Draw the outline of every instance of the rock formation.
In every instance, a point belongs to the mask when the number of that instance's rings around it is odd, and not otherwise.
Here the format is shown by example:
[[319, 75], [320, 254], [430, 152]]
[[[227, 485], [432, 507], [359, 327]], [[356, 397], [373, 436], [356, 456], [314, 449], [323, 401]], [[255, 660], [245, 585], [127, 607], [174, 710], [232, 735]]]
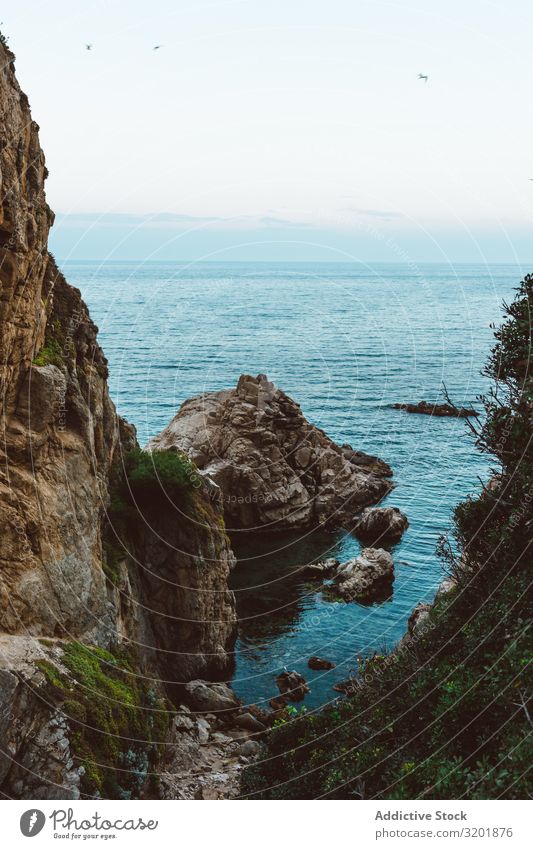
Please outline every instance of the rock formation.
[[276, 677], [276, 682], [282, 698], [293, 702], [302, 701], [310, 690], [303, 676], [299, 673], [295, 671], [285, 671]]
[[264, 376], [241, 375], [235, 389], [204, 394], [186, 401], [170, 424], [147, 445], [150, 450], [171, 449], [183, 452], [222, 490], [226, 522], [229, 529], [257, 529], [271, 531], [351, 524], [355, 513], [366, 505], [378, 502], [393, 487], [388, 478], [392, 472], [386, 463], [345, 446], [339, 447], [321, 430], [307, 422], [298, 405]]
[[394, 577], [393, 559], [389, 553], [383, 549], [371, 548], [365, 548], [359, 556], [348, 561], [340, 566], [333, 579], [335, 590], [345, 601], [357, 601], [361, 603], [369, 603], [387, 596], [391, 594]]
[[308, 661], [308, 667], [314, 671], [325, 670], [329, 670], [333, 669], [337, 666], [334, 662], [321, 658], [317, 656], [311, 656]]
[[395, 507], [376, 507], [363, 510], [354, 527], [354, 534], [360, 539], [369, 544], [398, 542], [409, 525], [407, 516]]
[[[128, 698], [141, 700], [144, 710], [151, 700], [165, 699], [173, 686], [199, 676], [219, 678], [229, 674], [235, 621], [234, 599], [227, 589], [227, 577], [234, 560], [225, 531], [221, 503], [201, 480], [184, 510], [162, 498], [157, 510], [126, 504], [121, 517], [113, 507], [126, 459], [137, 447], [134, 429], [118, 417], [107, 390], [107, 362], [97, 342], [97, 332], [79, 292], [64, 280], [47, 248], [48, 231], [54, 219], [45, 199], [44, 182], [47, 174], [36, 125], [14, 75], [14, 55], [0, 43], [0, 402], [1, 430], [0, 461], [0, 727], [0, 791], [17, 798], [62, 798], [127, 792], [114, 782], [130, 758], [145, 758], [145, 750], [116, 753], [115, 762], [106, 761], [107, 776], [94, 767], [103, 742], [98, 735], [83, 739], [83, 749], [72, 750], [72, 741], [93, 706], [81, 697], [74, 710], [68, 682], [73, 675], [76, 693], [94, 688], [94, 675], [109, 692], [128, 686]], [[133, 674], [153, 683], [151, 687], [128, 685], [125, 679]], [[121, 730], [125, 712], [110, 719]], [[132, 786], [126, 791], [138, 796], [142, 786]]]
[[460, 407], [455, 407], [454, 405], [446, 403], [431, 403], [423, 400], [417, 403], [396, 403], [392, 404], [392, 408], [401, 410], [411, 413], [428, 415], [436, 417], [446, 417], [463, 418], [478, 417], [479, 413], [473, 409]]

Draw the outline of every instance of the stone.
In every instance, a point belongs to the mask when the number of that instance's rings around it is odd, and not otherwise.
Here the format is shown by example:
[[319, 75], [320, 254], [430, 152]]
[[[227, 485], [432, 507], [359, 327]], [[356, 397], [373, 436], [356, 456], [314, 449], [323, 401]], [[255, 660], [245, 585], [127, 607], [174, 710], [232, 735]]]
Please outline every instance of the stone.
[[257, 741], [251, 740], [247, 740], [239, 746], [238, 752], [240, 756], [248, 758], [252, 758], [256, 756], [260, 753], [261, 749], [261, 745]]
[[200, 744], [206, 744], [209, 740], [210, 733], [211, 727], [209, 723], [204, 717], [199, 717], [196, 722], [196, 726], [198, 737]]
[[402, 511], [395, 507], [374, 507], [363, 510], [356, 523], [354, 529], [355, 535], [369, 544], [398, 542], [409, 525], [408, 519]]
[[311, 669], [316, 671], [321, 670], [329, 670], [333, 669], [337, 666], [334, 662], [321, 658], [317, 656], [311, 656], [308, 661], [308, 667]]
[[287, 705], [289, 700], [284, 696], [277, 696], [279, 697], [274, 697], [269, 700], [269, 704], [272, 709], [276, 712], [282, 711]]
[[240, 703], [233, 691], [227, 684], [221, 683], [213, 683], [201, 680], [195, 680], [185, 684], [184, 689], [190, 706], [193, 710], [217, 715], [223, 712], [236, 710], [240, 707]]
[[362, 603], [368, 603], [381, 599], [391, 594], [394, 577], [394, 566], [392, 556], [385, 549], [371, 548], [365, 548], [358, 557], [351, 559], [340, 566], [333, 580], [335, 590], [345, 602], [356, 601]]
[[201, 475], [210, 478], [220, 489], [228, 530], [259, 529], [269, 531], [310, 528], [322, 525], [333, 527], [351, 523], [355, 510], [377, 502], [391, 490], [390, 467], [375, 458], [375, 462], [362, 463], [360, 454], [351, 450], [349, 456], [321, 430], [315, 427], [306, 420], [297, 404], [263, 375], [241, 375], [236, 388], [197, 396], [185, 402], [167, 427], [147, 444], [150, 450], [171, 449], [183, 452], [197, 465]]
[[412, 636], [414, 634], [420, 629], [424, 622], [428, 620], [431, 611], [432, 605], [422, 602], [417, 604], [411, 613], [408, 620], [408, 634]]
[[291, 701], [297, 702], [303, 700], [305, 696], [310, 690], [303, 676], [299, 673], [295, 671], [285, 671], [276, 677], [276, 682], [282, 696]]
[[260, 733], [266, 731], [266, 726], [250, 713], [242, 713], [234, 719], [234, 724], [239, 728], [255, 733]]

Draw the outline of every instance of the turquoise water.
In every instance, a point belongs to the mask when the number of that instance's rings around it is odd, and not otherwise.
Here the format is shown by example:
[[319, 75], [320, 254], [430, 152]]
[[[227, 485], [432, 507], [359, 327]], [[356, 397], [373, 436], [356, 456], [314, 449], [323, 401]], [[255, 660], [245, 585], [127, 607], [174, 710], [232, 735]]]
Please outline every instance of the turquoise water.
[[[235, 386], [240, 373], [265, 373], [300, 404], [305, 415], [334, 439], [382, 457], [393, 466], [396, 488], [386, 501], [403, 509], [411, 524], [401, 543], [392, 549], [397, 572], [392, 598], [370, 607], [330, 603], [294, 575], [294, 566], [326, 554], [345, 559], [361, 550], [358, 541], [344, 533], [265, 538], [258, 536], [238, 544], [239, 564], [232, 577], [240, 620], [233, 687], [247, 701], [262, 702], [276, 693], [275, 677], [284, 666], [304, 673], [312, 688], [305, 705], [318, 706], [336, 697], [330, 686], [354, 668], [356, 655], [393, 645], [404, 633], [408, 614], [418, 601], [431, 600], [442, 577], [442, 565], [434, 553], [438, 537], [449, 528], [452, 507], [479, 485], [478, 478], [488, 475], [488, 461], [476, 453], [463, 420], [434, 419], [390, 409], [391, 402], [438, 399], [444, 382], [457, 405], [470, 405], [487, 384], [480, 373], [492, 341], [490, 323], [499, 321], [501, 299], [509, 299], [522, 274], [517, 266], [473, 266], [423, 265], [413, 270], [405, 265], [309, 264], [202, 263], [190, 266], [176, 263], [65, 263], [68, 279], [80, 288], [100, 329], [100, 339], [110, 363], [110, 389], [120, 413], [136, 424], [141, 445], [165, 426], [184, 400], [198, 393]], [[314, 653], [338, 663], [336, 669], [326, 673], [309, 671], [306, 660]]]

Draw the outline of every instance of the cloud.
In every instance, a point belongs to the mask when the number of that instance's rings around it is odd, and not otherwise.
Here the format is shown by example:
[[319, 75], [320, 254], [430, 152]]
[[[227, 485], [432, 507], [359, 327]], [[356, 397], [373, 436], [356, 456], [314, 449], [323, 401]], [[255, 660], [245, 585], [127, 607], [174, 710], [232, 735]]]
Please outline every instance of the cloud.
[[271, 216], [261, 216], [245, 215], [229, 217], [215, 216], [200, 216], [176, 213], [134, 214], [136, 213], [90, 213], [59, 213], [56, 217], [56, 228], [66, 229], [87, 230], [95, 228], [102, 229], [177, 229], [181, 231], [196, 228], [229, 228], [234, 230], [256, 228], [311, 228], [313, 224]]
[[350, 208], [349, 211], [357, 214], [366, 216], [377, 217], [383, 219], [388, 219], [399, 218], [403, 217], [403, 214], [399, 212], [391, 210], [370, 209], [360, 208]]

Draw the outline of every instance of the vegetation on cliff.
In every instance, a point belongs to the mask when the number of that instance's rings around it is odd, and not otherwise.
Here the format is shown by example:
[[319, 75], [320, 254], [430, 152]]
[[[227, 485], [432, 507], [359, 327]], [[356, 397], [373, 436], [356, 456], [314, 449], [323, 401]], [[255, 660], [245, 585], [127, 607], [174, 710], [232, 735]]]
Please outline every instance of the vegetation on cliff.
[[482, 400], [486, 414], [481, 424], [473, 427], [478, 448], [496, 459], [495, 475], [479, 495], [457, 506], [454, 518], [454, 533], [460, 554], [455, 554], [455, 546], [442, 545], [455, 585], [453, 591], [440, 595], [431, 611], [427, 626], [390, 656], [377, 655], [361, 662], [361, 685], [353, 695], [318, 714], [302, 715], [273, 732], [263, 761], [246, 772], [242, 794], [263, 798], [525, 798], [533, 796], [531, 735], [533, 724], [530, 697], [532, 655], [528, 633], [531, 617], [530, 573], [533, 532], [533, 373], [531, 365], [532, 342], [533, 276], [526, 276], [513, 303], [505, 306], [505, 321], [495, 334], [496, 340], [486, 370], [493, 387]]
[[148, 782], [155, 780], [155, 775], [151, 775], [161, 753], [159, 749], [167, 734], [170, 713], [168, 705], [140, 674], [134, 657], [121, 648], [111, 652], [99, 647], [74, 642], [65, 644], [61, 660], [68, 673], [64, 673], [52, 662], [44, 660], [37, 664], [46, 677], [48, 701], [58, 705], [69, 722], [71, 748], [76, 762], [84, 768], [81, 788], [83, 795], [107, 798], [136, 798]]

